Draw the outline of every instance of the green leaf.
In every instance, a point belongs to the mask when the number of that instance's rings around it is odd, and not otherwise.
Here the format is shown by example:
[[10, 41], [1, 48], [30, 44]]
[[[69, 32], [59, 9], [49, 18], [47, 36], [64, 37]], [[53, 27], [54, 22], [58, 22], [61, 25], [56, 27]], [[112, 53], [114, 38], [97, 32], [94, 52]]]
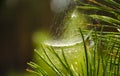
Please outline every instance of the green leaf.
[[84, 46], [85, 55], [86, 63], [87, 75], [88, 76], [90, 76], [89, 69], [90, 71], [89, 66], [88, 54], [86, 45], [83, 33], [82, 32], [81, 28], [79, 28], [80, 34], [81, 34]]
[[46, 56], [51, 64], [51, 65], [59, 76], [63, 76], [63, 74], [61, 72], [52, 61], [52, 60], [48, 54], [43, 46], [42, 47], [42, 48]]
[[40, 66], [33, 62], [29, 62], [28, 65], [32, 67], [35, 71], [29, 70], [28, 71], [38, 74], [40, 76], [41, 76], [41, 74], [45, 76], [48, 76], [47, 72]]
[[97, 19], [111, 24], [115, 26], [120, 28], [119, 24], [120, 26], [120, 21], [111, 17], [100, 15], [88, 15], [91, 17], [95, 19]]
[[76, 7], [82, 9], [87, 10], [102, 10], [102, 9], [95, 6], [78, 6]]
[[107, 4], [108, 3], [112, 5], [110, 6], [113, 6], [119, 8], [120, 8], [120, 4], [116, 2], [113, 0], [105, 0]]

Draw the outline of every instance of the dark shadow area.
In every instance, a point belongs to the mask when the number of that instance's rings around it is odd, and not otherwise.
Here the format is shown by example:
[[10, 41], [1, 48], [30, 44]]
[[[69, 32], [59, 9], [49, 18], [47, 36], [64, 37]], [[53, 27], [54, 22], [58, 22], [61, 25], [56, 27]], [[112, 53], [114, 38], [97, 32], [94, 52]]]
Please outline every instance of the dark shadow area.
[[7, 74], [10, 70], [14, 70], [22, 72], [22, 71], [24, 72], [27, 67], [27, 62], [31, 61], [32, 60], [33, 52], [34, 47], [32, 41], [32, 35], [36, 30], [40, 30], [47, 27], [49, 28], [50, 23], [51, 19], [51, 16], [49, 4], [49, 0], [0, 0], [0, 76], [5, 76], [5, 75], [9, 76]]

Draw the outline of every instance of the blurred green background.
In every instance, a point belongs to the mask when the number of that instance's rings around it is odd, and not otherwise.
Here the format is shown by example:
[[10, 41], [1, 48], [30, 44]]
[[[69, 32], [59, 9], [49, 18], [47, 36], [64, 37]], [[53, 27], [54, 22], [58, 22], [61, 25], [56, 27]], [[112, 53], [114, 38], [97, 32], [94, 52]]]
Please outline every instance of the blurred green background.
[[[31, 61], [32, 59], [33, 54], [33, 50], [35, 47], [33, 46], [32, 37], [33, 33], [36, 31], [46, 29], [46, 30], [50, 28], [50, 25], [52, 21], [53, 14], [50, 9], [50, 0], [0, 0], [0, 76], [30, 76], [30, 74], [27, 74], [25, 69], [28, 67], [27, 62]], [[33, 76], [32, 74], [31, 76]]]

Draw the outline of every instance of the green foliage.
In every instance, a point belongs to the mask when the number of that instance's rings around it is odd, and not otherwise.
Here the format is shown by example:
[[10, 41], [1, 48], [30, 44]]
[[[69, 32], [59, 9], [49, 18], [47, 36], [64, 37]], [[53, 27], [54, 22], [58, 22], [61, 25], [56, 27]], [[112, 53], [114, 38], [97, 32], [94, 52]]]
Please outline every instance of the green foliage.
[[[120, 74], [119, 68], [120, 54], [120, 40], [119, 42], [120, 35], [119, 33], [115, 33], [111, 32], [107, 33], [107, 35], [103, 35], [103, 32], [93, 31], [91, 35], [91, 36], [94, 40], [94, 46], [92, 46], [92, 50], [88, 50], [87, 46], [86, 45], [86, 41], [84, 39], [83, 33], [81, 32], [85, 32], [80, 30], [81, 35], [82, 35], [84, 48], [84, 53], [80, 52], [82, 53], [78, 59], [77, 63], [78, 65], [77, 67], [72, 64], [71, 63], [68, 57], [67, 58], [67, 53], [64, 52], [68, 50], [64, 50], [64, 48], [59, 48], [61, 49], [60, 51], [62, 52], [58, 52], [55, 48], [49, 46], [41, 45], [41, 51], [37, 50], [35, 50], [35, 53], [37, 56], [38, 61], [37, 62], [33, 62], [27, 63], [34, 69], [29, 71], [34, 73], [38, 75], [39, 76], [52, 76], [50, 75], [59, 76], [119, 76]], [[79, 46], [79, 49], [81, 49], [81, 45], [77, 45]], [[42, 60], [45, 63], [41, 63]], [[76, 68], [81, 70], [76, 70]], [[104, 45], [102, 44], [103, 42], [104, 44]], [[80, 59], [83, 58], [83, 60]], [[78, 53], [80, 54], [79, 51]], [[42, 52], [43, 50], [43, 54]], [[90, 56], [89, 54], [90, 52]], [[82, 55], [83, 54], [85, 55]]]
[[[39, 76], [120, 76], [120, 31], [119, 33], [120, 25], [120, 5], [119, 0], [118, 1], [112, 0], [103, 0], [103, 2], [101, 3], [94, 0], [87, 0], [91, 3], [84, 3], [77, 0], [76, 0], [78, 4], [76, 7], [77, 8], [88, 12], [94, 10], [92, 11], [96, 11], [99, 13], [90, 13], [86, 14], [88, 17], [100, 22], [98, 25], [101, 27], [99, 31], [97, 30], [98, 26], [93, 27], [92, 32], [90, 31], [92, 30], [86, 30], [79, 28], [79, 32], [82, 38], [82, 43], [79, 43], [73, 46], [61, 47], [53, 47], [42, 44], [38, 50], [35, 50], [36, 57], [36, 61], [28, 63], [28, 65], [30, 65], [32, 70], [29, 69], [29, 71], [38, 75]], [[119, 31], [116, 32], [112, 31], [104, 31], [104, 28], [107, 28], [105, 27], [110, 28], [108, 27], [114, 28]], [[85, 39], [86, 34], [85, 36], [86, 31], [87, 33], [91, 32], [88, 39]], [[101, 12], [105, 13], [105, 14], [101, 14]], [[78, 51], [75, 53], [76, 49]], [[108, 13], [107, 15], [106, 12]], [[106, 25], [107, 23], [107, 27]]]
[[[93, 11], [97, 11], [94, 13], [90, 13], [89, 15], [89, 12], [88, 15], [89, 17], [94, 19], [97, 20], [101, 21], [102, 22], [106, 22], [102, 24], [108, 23], [109, 26], [114, 26], [118, 29], [120, 29], [120, 17], [119, 19], [120, 15], [120, 6], [119, 8], [120, 4], [119, 0], [118, 2], [115, 0], [104, 0], [100, 2], [98, 2], [95, 0], [88, 0], [89, 4], [80, 2], [77, 2], [81, 4], [76, 7], [79, 8], [81, 10], [87, 11], [87, 12]], [[102, 25], [101, 22], [100, 24]]]

